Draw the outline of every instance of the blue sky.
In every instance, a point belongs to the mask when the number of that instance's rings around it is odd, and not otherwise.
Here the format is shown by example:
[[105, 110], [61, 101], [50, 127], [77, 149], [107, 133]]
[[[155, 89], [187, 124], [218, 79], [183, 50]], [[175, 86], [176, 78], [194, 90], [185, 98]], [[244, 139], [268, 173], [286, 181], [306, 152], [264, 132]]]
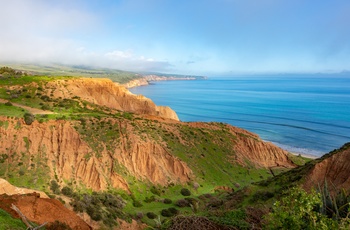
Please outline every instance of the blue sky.
[[303, 72], [336, 72], [350, 69], [350, 0], [344, 0], [174, 0], [37, 0], [0, 0], [1, 7], [0, 22], [0, 61], [74, 64], [87, 65], [137, 71], [154, 71], [172, 73], [216, 75], [238, 73]]

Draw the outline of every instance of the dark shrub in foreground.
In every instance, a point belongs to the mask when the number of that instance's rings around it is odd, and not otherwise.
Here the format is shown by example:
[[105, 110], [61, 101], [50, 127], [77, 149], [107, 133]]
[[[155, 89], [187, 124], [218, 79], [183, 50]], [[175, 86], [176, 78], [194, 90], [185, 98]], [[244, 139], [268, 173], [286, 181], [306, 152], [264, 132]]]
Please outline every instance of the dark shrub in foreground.
[[190, 196], [191, 194], [190, 190], [186, 188], [182, 188], [181, 190], [181, 194], [184, 196]]
[[158, 216], [156, 214], [152, 212], [148, 212], [147, 214], [146, 212], [146, 216], [150, 219], [154, 219]]

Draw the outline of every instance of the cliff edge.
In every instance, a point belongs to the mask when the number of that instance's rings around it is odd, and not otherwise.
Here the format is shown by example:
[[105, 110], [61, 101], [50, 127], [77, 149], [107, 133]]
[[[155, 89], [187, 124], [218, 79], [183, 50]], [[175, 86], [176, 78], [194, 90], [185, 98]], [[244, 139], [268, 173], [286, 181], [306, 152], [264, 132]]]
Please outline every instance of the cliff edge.
[[156, 106], [153, 101], [141, 95], [135, 95], [130, 92], [123, 86], [113, 82], [109, 79], [79, 78], [49, 81], [45, 86], [45, 92], [47, 96], [58, 98], [72, 99], [73, 97], [77, 97], [88, 102], [116, 110], [135, 113], [139, 114], [159, 116], [165, 118], [176, 120], [179, 120], [177, 114], [170, 107]]

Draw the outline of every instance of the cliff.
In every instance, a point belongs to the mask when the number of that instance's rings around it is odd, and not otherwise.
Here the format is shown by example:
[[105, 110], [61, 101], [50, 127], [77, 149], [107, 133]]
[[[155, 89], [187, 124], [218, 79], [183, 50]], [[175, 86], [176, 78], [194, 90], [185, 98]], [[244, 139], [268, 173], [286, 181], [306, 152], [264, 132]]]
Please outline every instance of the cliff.
[[[31, 83], [24, 85], [14, 85], [7, 88], [8, 93], [20, 97], [17, 101], [31, 105], [39, 104], [54, 111], [53, 118], [37, 114], [37, 119], [28, 126], [21, 118], [0, 117], [0, 159], [0, 176], [6, 178], [19, 176], [18, 185], [36, 187], [46, 187], [48, 182], [53, 179], [57, 180], [61, 185], [82, 186], [98, 191], [110, 188], [122, 189], [130, 192], [130, 185], [136, 180], [164, 186], [171, 184], [184, 184], [195, 181], [225, 186], [231, 183], [233, 179], [241, 183], [249, 183], [245, 175], [236, 175], [239, 168], [247, 168], [258, 171], [263, 168], [267, 173], [271, 167], [279, 167], [290, 168], [295, 167], [287, 152], [269, 143], [264, 142], [256, 135], [245, 130], [221, 123], [203, 123], [199, 122], [187, 123], [178, 121], [176, 113], [168, 107], [157, 106], [150, 100], [142, 96], [133, 95], [123, 87], [107, 79], [75, 78], [65, 78]], [[221, 181], [217, 182], [217, 176], [221, 177]]]
[[157, 106], [149, 99], [141, 95], [135, 95], [128, 91], [125, 87], [113, 82], [109, 79], [78, 78], [73, 79], [57, 80], [47, 82], [44, 88], [46, 95], [55, 98], [61, 98], [70, 99], [78, 97], [82, 100], [112, 109], [122, 111], [140, 114], [151, 115], [178, 120], [177, 114], [168, 107], [161, 107]]
[[44, 192], [36, 190], [24, 188], [21, 188], [14, 186], [7, 181], [1, 178], [0, 179], [0, 195], [3, 194], [11, 195], [20, 194], [24, 194], [37, 193], [42, 198], [49, 198]]
[[[126, 168], [129, 173], [138, 178], [142, 179], [146, 179], [156, 184], [161, 184], [165, 185], [170, 182], [183, 183], [188, 181], [192, 171], [182, 162], [170, 154], [165, 148], [151, 140], [142, 140], [138, 137], [130, 130], [131, 126], [126, 122], [119, 122], [114, 124], [122, 129], [115, 129], [115, 136], [121, 135], [121, 138], [113, 144], [106, 146], [106, 143], [100, 143], [103, 148], [98, 150], [93, 148], [93, 143], [87, 143], [79, 132], [73, 128], [73, 124], [68, 121], [58, 120], [51, 120], [44, 123], [40, 123], [36, 121], [29, 126], [25, 124], [23, 120], [8, 119], [0, 118], [0, 121], [8, 123], [7, 127], [0, 127], [0, 152], [8, 152], [6, 161], [12, 164], [16, 165], [20, 162], [27, 168], [31, 169], [31, 165], [45, 164], [51, 178], [59, 178], [72, 182], [74, 181], [94, 190], [106, 190], [108, 186], [128, 190], [128, 184], [116, 169], [120, 165]], [[25, 153], [27, 157], [22, 157], [17, 153]]]
[[156, 75], [152, 74], [154, 75], [146, 75], [141, 78], [135, 79], [123, 84], [126, 88], [131, 88], [141, 86], [149, 85], [149, 82], [154, 81], [168, 81], [187, 80], [192, 80], [207, 79], [207, 77], [199, 76], [188, 76], [184, 75], [172, 76], [166, 76]]
[[239, 153], [238, 156], [237, 161], [243, 164], [247, 160], [252, 163], [258, 167], [262, 167], [267, 168], [276, 167], [293, 168], [296, 166], [288, 157], [289, 153], [286, 151], [277, 147], [271, 143], [262, 141], [258, 135], [236, 127], [230, 127], [231, 131], [237, 134], [238, 140], [235, 147], [236, 152]]
[[147, 79], [145, 78], [137, 78], [139, 79], [132, 80], [122, 85], [125, 86], [127, 88], [131, 88], [136, 87], [149, 85], [149, 83]]
[[57, 200], [44, 198], [40, 198], [35, 192], [31, 194], [6, 196], [8, 195], [0, 195], [0, 208], [11, 214], [14, 218], [20, 218], [16, 212], [10, 208], [13, 203], [26, 217], [29, 221], [34, 222], [40, 225], [46, 222], [48, 223], [47, 226], [53, 225], [55, 221], [67, 224], [71, 229], [76, 230], [88, 230], [93, 229], [88, 225], [79, 217], [72, 211], [64, 207], [64, 206], [61, 202]]
[[315, 163], [315, 164], [308, 172], [305, 179], [304, 186], [307, 188], [322, 186], [326, 180], [332, 189], [333, 186], [338, 189], [343, 188], [350, 190], [350, 179], [349, 175], [350, 171], [350, 143], [347, 143], [340, 149], [330, 153], [319, 159]]

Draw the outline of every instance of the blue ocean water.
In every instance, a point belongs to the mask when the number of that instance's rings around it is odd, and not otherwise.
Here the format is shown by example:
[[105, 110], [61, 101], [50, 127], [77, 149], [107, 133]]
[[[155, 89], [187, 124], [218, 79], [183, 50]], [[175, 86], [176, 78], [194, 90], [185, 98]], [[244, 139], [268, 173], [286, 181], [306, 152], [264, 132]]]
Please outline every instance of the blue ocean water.
[[130, 90], [133, 94], [141, 94], [151, 99], [158, 105], [166, 105], [175, 110], [182, 121], [211, 121], [224, 122], [257, 133], [262, 139], [272, 142], [289, 151], [293, 152], [320, 156], [350, 141], [350, 74], [332, 75], [292, 75], [213, 77], [206, 80], [186, 81], [171, 81], [153, 82], [148, 86], [137, 87]]

